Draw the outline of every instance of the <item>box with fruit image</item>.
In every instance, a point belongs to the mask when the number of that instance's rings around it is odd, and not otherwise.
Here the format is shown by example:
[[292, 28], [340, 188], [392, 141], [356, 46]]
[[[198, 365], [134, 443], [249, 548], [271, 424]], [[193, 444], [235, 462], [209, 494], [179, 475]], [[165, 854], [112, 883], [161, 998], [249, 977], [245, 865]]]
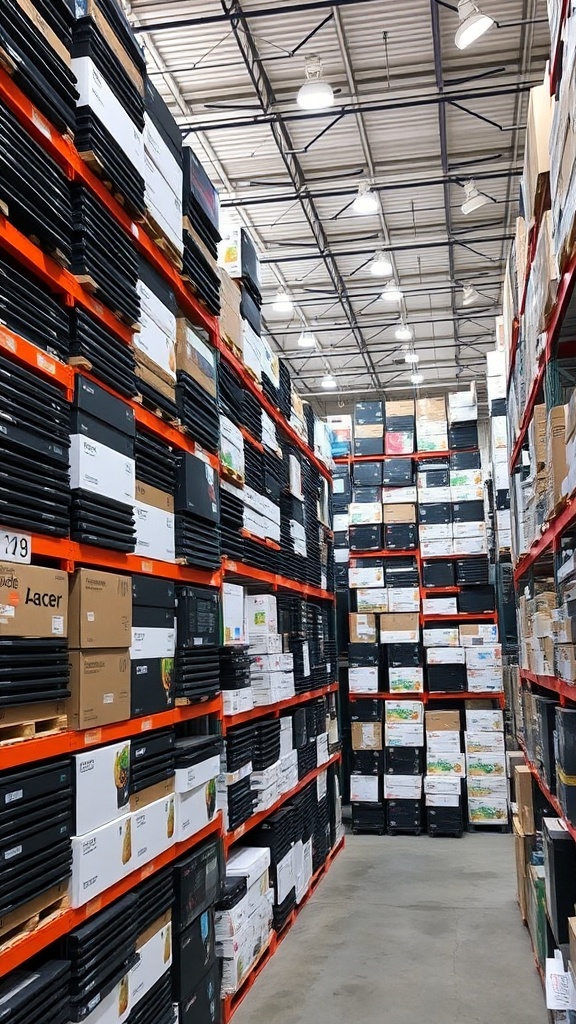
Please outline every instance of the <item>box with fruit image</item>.
[[148, 927], [138, 938], [136, 948], [139, 960], [130, 971], [129, 978], [130, 1003], [132, 1010], [139, 1003], [166, 972], [170, 969], [172, 962], [172, 932], [171, 911], [168, 910]]
[[469, 797], [468, 802], [468, 817], [469, 823], [476, 825], [508, 825], [508, 803], [505, 797], [503, 798], [494, 797], [474, 798]]
[[504, 754], [488, 752], [481, 753], [470, 753], [467, 759], [468, 771], [468, 776], [473, 777], [506, 778], [506, 759]]
[[130, 740], [123, 741], [87, 751], [73, 756], [75, 776], [75, 834], [81, 836], [123, 816], [129, 809], [130, 759]]
[[75, 908], [80, 907], [113, 885], [137, 867], [134, 851], [132, 815], [128, 814], [120, 818], [78, 837], [72, 838], [72, 875], [70, 891], [71, 906]]
[[222, 746], [222, 740], [218, 735], [178, 739], [176, 746], [176, 841], [181, 842], [199, 831], [212, 821], [217, 811], [217, 779], [220, 773], [220, 757]]
[[175, 841], [175, 799], [173, 793], [133, 812], [132, 817], [132, 825], [134, 868], [142, 866], [172, 846]]
[[101, 1000], [89, 1015], [87, 1019], [90, 1024], [122, 1024], [128, 1017], [132, 1008], [130, 1000], [129, 985], [129, 974], [125, 974], [120, 980]]
[[413, 725], [423, 723], [424, 719], [424, 705], [422, 701], [417, 701], [403, 700], [395, 701], [391, 700], [386, 702], [385, 715], [385, 721], [387, 725], [402, 724], [411, 724]]
[[427, 752], [427, 774], [430, 776], [450, 776], [458, 778], [464, 778], [466, 774], [466, 763], [465, 754], [458, 752], [447, 752], [431, 753], [429, 749]]

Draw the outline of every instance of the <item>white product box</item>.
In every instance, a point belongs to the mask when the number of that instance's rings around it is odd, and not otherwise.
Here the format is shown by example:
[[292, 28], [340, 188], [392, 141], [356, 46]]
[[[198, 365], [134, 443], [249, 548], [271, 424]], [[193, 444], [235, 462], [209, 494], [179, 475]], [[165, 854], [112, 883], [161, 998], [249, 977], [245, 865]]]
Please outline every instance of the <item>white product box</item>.
[[382, 567], [364, 568], [350, 567], [349, 572], [349, 587], [353, 589], [356, 588], [379, 588], [384, 587], [384, 571]]
[[466, 709], [466, 727], [468, 731], [475, 732], [485, 731], [492, 732], [503, 732], [504, 728], [504, 724], [503, 711], [499, 710], [485, 709]]
[[468, 779], [468, 796], [475, 799], [480, 799], [484, 797], [494, 797], [507, 799], [508, 795], [508, 782], [507, 778], [474, 777]]
[[388, 588], [388, 609], [382, 609], [382, 611], [399, 612], [406, 612], [419, 611], [420, 607], [420, 593], [418, 588]]
[[459, 641], [461, 646], [466, 647], [475, 647], [487, 644], [494, 645], [498, 643], [498, 626], [495, 624], [481, 624], [459, 626]]
[[80, 434], [73, 434], [70, 438], [69, 460], [70, 468], [70, 489], [80, 488], [133, 506], [135, 499], [135, 461], [112, 449], [98, 441]]
[[132, 814], [128, 814], [84, 835], [72, 839], [72, 851], [73, 855], [70, 894], [71, 906], [75, 908], [80, 907], [127, 875], [136, 867], [135, 850], [133, 846], [132, 825]]
[[[176, 318], [173, 317], [173, 329], [172, 333], [166, 333], [159, 325], [145, 303], [142, 292], [147, 287], [139, 280], [138, 289], [141, 300], [141, 307], [139, 320], [140, 332], [134, 334], [134, 346], [171, 378], [175, 381], [175, 348]], [[163, 310], [167, 308], [160, 304]], [[154, 294], [147, 290], [151, 296]]]
[[455, 664], [465, 664], [465, 649], [458, 647], [448, 647], [430, 648], [426, 648], [426, 661], [428, 665]]
[[[417, 425], [418, 450], [424, 452], [444, 452], [448, 450], [448, 436], [447, 431], [437, 431], [433, 432], [429, 430], [421, 423]], [[432, 420], [428, 426], [437, 425]]]
[[424, 721], [424, 702], [417, 700], [413, 701], [409, 700], [390, 700], [385, 702], [385, 720], [386, 724], [422, 724]]
[[457, 599], [455, 595], [454, 597], [436, 598], [424, 598], [422, 603], [423, 607], [423, 613], [427, 615], [448, 615], [457, 614]]
[[245, 590], [240, 586], [224, 581], [222, 589], [222, 612], [224, 645], [239, 644], [243, 645], [246, 641], [245, 632]]
[[459, 636], [458, 627], [433, 627], [433, 628], [423, 628], [423, 641], [424, 647], [458, 647], [459, 643]]
[[260, 676], [264, 674], [283, 672], [282, 665], [283, 654], [273, 654], [271, 655], [256, 655], [252, 656], [250, 668], [250, 674], [253, 676]]
[[424, 746], [424, 728], [423, 724], [411, 724], [394, 723], [385, 725], [385, 745], [389, 747], [402, 747], [407, 746], [420, 747]]
[[183, 254], [182, 220], [182, 199], [174, 193], [150, 157], [145, 147], [144, 155], [145, 177], [145, 204], [158, 226], [164, 233], [176, 249], [178, 253]]
[[403, 668], [390, 668], [388, 671], [390, 692], [411, 692], [418, 693], [424, 691], [423, 667], [405, 667]]
[[178, 162], [148, 114], [144, 114], [144, 147], [168, 186], [176, 196], [181, 196], [183, 175], [182, 168]]
[[474, 732], [466, 731], [465, 736], [465, 746], [467, 755], [479, 753], [488, 753], [505, 754], [505, 749], [504, 734], [493, 731]]
[[134, 505], [134, 515], [136, 526], [136, 544], [135, 553], [141, 556], [163, 561], [175, 562], [175, 518], [174, 514], [144, 503], [136, 501]]
[[418, 775], [413, 776], [391, 775], [384, 774], [384, 795], [385, 799], [407, 799], [420, 800], [422, 793], [422, 776]]
[[419, 525], [419, 533], [420, 541], [432, 541], [451, 540], [453, 534], [452, 523], [444, 524], [429, 524], [423, 523]]
[[[218, 265], [225, 269], [232, 278], [238, 278], [242, 276], [242, 235], [240, 227], [227, 226], [222, 233], [222, 239], [218, 247]], [[256, 274], [258, 279], [255, 283], [258, 287], [261, 283], [259, 258], [256, 259]]]
[[250, 655], [270, 655], [282, 653], [282, 636], [276, 632], [271, 632], [266, 634], [251, 636], [249, 642], [249, 651]]
[[260, 382], [262, 378], [261, 351], [261, 340], [246, 319], [242, 319], [241, 323], [242, 329], [242, 340], [243, 358], [245, 366], [252, 371], [253, 376]]
[[404, 487], [383, 487], [382, 494], [382, 501], [384, 505], [391, 504], [415, 504], [418, 499], [416, 486], [406, 486]]
[[334, 548], [334, 559], [335, 563], [348, 563], [350, 558], [350, 552], [348, 548]]
[[[450, 502], [451, 498], [451, 492], [449, 487], [441, 487], [427, 488], [419, 486], [419, 500], [421, 504], [432, 504], [436, 502]], [[429, 536], [427, 539], [435, 539]]]
[[246, 687], [236, 690], [222, 690], [223, 702], [223, 711], [224, 715], [229, 716], [236, 715], [246, 711], [252, 710], [254, 706], [253, 695], [251, 687]]
[[293, 858], [292, 848], [276, 865], [276, 901], [279, 905], [284, 901], [294, 887], [295, 881]]
[[[201, 830], [213, 820], [218, 809], [216, 780], [219, 774], [219, 757], [212, 757], [196, 766], [196, 778], [202, 782], [185, 792], [177, 791], [175, 799], [176, 837], [176, 842], [181, 842], [191, 837]], [[177, 779], [176, 786], [187, 784], [187, 776]]]
[[132, 627], [132, 641], [130, 653], [131, 660], [138, 660], [160, 658], [174, 658], [176, 643], [176, 628], [158, 627]]
[[88, 1018], [89, 1024], [122, 1024], [127, 1018], [131, 1010], [129, 991], [129, 973], [127, 973], [99, 1003], [90, 1013]]
[[216, 910], [214, 916], [215, 934], [216, 942], [221, 943], [228, 938], [232, 938], [237, 935], [248, 919], [248, 898], [246, 894], [234, 907], [221, 910]]
[[172, 925], [171, 920], [167, 914], [158, 921], [158, 928], [146, 941], [137, 943], [137, 951], [140, 959], [131, 970], [129, 975], [130, 991], [130, 1001], [132, 1008], [143, 999], [170, 967], [172, 962]]
[[468, 819], [470, 823], [479, 826], [483, 825], [506, 824], [508, 820], [508, 802], [506, 798], [493, 797], [488, 800], [485, 796], [479, 799], [468, 797]]
[[233, 849], [226, 864], [226, 874], [232, 877], [245, 877], [247, 881], [248, 913], [250, 914], [257, 908], [262, 896], [266, 894], [269, 888], [270, 847], [242, 847]]
[[316, 736], [317, 754], [317, 763], [318, 765], [326, 763], [329, 759], [330, 756], [328, 746], [328, 733], [324, 733]]
[[76, 87], [79, 93], [78, 106], [88, 106], [111, 134], [140, 175], [144, 178], [144, 141], [143, 136], [105, 80], [100, 71], [89, 57], [72, 58], [71, 67], [76, 79]]
[[485, 521], [477, 521], [473, 522], [453, 522], [453, 536], [455, 540], [465, 538], [469, 538], [487, 540], [487, 530]]
[[349, 506], [349, 525], [370, 525], [375, 524], [377, 525], [382, 523], [382, 505], [379, 501], [375, 503], [364, 502], [360, 503], [351, 503]]
[[426, 806], [445, 806], [458, 807], [460, 802], [460, 797], [453, 794], [431, 794], [426, 795], [425, 802]]
[[357, 613], [380, 613], [389, 611], [389, 591], [385, 588], [372, 588], [368, 589], [362, 588], [358, 588], [356, 592], [357, 598]]
[[352, 774], [350, 777], [350, 800], [356, 802], [378, 802], [379, 798], [379, 785], [380, 777], [376, 775], [358, 775]]
[[130, 740], [120, 742], [91, 750], [85, 753], [74, 755], [73, 760], [75, 771], [76, 835], [81, 836], [125, 815], [129, 809], [130, 755]]
[[175, 798], [173, 794], [162, 798], [137, 811], [132, 813], [132, 832], [134, 859], [134, 867], [142, 866], [172, 846], [175, 841]]
[[347, 512], [345, 513], [335, 513], [333, 517], [333, 526], [334, 532], [344, 532], [348, 529], [349, 525], [349, 517]]
[[445, 750], [434, 755], [428, 748], [427, 753], [427, 774], [430, 776], [454, 776], [460, 779], [466, 777], [466, 756], [462, 753], [453, 753]]
[[486, 554], [488, 549], [486, 539], [481, 537], [467, 537], [457, 538], [455, 537], [453, 541], [453, 554], [458, 555], [477, 555]]
[[420, 540], [420, 550], [422, 558], [444, 557], [453, 553], [453, 542], [451, 538], [439, 541], [434, 541]]
[[454, 754], [461, 754], [461, 742], [459, 730], [426, 730], [426, 743], [428, 752], [435, 755], [440, 753], [447, 752]]
[[247, 631], [251, 642], [252, 637], [278, 633], [277, 618], [277, 609], [276, 598], [270, 594], [256, 595], [246, 594], [246, 609]]
[[468, 777], [490, 778], [491, 779], [500, 777], [506, 780], [506, 760], [504, 754], [481, 753], [483, 754], [470, 754], [468, 758]]
[[451, 488], [457, 487], [468, 488], [483, 487], [483, 474], [481, 468], [474, 468], [476, 469], [450, 470], [450, 484]]
[[357, 667], [349, 669], [349, 689], [350, 693], [374, 693], [378, 692], [378, 666], [368, 666], [366, 667]]
[[456, 777], [449, 777], [442, 775], [427, 775], [424, 779], [424, 791], [426, 795], [439, 794], [456, 796], [460, 796], [461, 790], [461, 779]]
[[178, 793], [190, 792], [189, 791], [205, 785], [218, 776], [220, 769], [220, 754], [216, 753], [209, 756], [195, 764], [185, 767], [176, 769], [175, 776], [175, 791]]
[[503, 674], [502, 669], [477, 669], [467, 668], [467, 684], [469, 692], [502, 692], [503, 688]]
[[498, 669], [502, 668], [502, 648], [500, 644], [491, 645], [485, 644], [480, 646], [470, 646], [465, 648], [466, 654], [466, 665], [472, 669]]

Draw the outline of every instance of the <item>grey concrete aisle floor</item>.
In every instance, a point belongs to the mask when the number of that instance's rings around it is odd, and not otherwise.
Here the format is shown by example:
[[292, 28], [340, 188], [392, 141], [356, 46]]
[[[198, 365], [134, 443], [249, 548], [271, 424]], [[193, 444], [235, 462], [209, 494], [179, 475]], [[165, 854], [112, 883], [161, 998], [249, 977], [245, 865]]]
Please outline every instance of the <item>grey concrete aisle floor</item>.
[[534, 967], [528, 934], [520, 919], [515, 896], [514, 846], [512, 836], [471, 834], [460, 840], [413, 837], [346, 836], [346, 845], [294, 926], [234, 1016], [234, 1024], [330, 1024], [366, 1024], [384, 1020], [398, 1024], [544, 1024], [547, 1018], [541, 985]]

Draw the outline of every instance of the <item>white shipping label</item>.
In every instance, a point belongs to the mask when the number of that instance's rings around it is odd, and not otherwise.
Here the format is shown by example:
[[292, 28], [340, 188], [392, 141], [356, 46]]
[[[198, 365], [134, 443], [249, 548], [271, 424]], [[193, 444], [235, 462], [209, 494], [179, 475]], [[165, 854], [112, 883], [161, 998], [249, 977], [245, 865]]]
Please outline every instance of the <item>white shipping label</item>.
[[30, 534], [18, 533], [0, 526], [0, 560], [5, 561], [23, 564], [29, 564], [31, 559], [32, 540]]

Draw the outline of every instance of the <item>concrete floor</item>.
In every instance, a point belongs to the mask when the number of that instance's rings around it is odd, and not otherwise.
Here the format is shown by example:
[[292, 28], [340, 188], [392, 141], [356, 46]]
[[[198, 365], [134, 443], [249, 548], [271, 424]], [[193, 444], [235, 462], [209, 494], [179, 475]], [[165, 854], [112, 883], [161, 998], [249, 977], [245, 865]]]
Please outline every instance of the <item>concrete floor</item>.
[[418, 837], [347, 836], [345, 847], [294, 926], [235, 1014], [234, 1024], [372, 1024], [383, 1020], [398, 1024], [545, 1024], [547, 1018], [541, 985], [534, 967], [528, 934], [520, 920], [515, 895], [514, 849], [512, 836], [471, 834], [460, 840]]

